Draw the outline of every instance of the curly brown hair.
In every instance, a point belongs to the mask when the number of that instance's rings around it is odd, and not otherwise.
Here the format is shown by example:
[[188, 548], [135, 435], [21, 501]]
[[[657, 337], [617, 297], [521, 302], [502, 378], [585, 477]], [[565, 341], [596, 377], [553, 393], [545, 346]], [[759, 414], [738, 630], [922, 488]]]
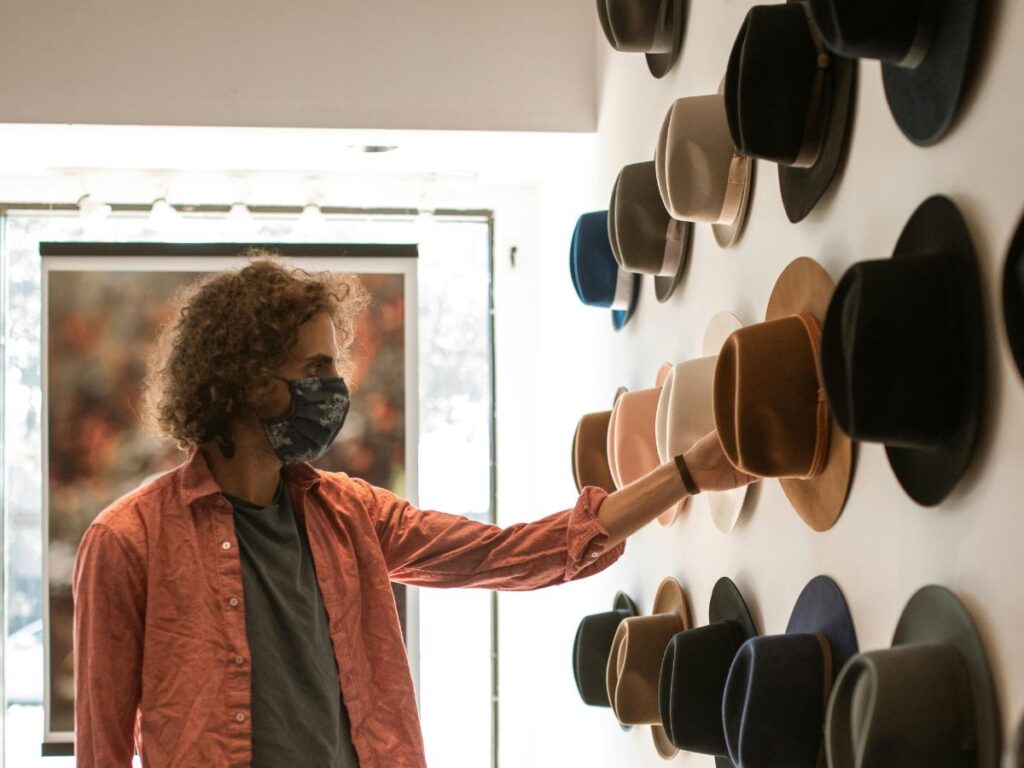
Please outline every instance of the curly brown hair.
[[243, 268], [215, 273], [185, 287], [174, 296], [172, 321], [162, 328], [149, 362], [143, 393], [143, 417], [146, 424], [183, 449], [214, 442], [229, 459], [235, 453], [230, 427], [238, 417], [258, 411], [260, 394], [270, 384], [274, 369], [286, 362], [297, 340], [299, 327], [321, 312], [328, 312], [336, 327], [340, 355], [338, 370], [342, 376], [351, 371], [350, 351], [356, 319], [370, 299], [357, 275], [326, 272], [311, 273], [287, 265], [276, 252], [268, 249], [250, 249], [242, 254], [250, 263]]

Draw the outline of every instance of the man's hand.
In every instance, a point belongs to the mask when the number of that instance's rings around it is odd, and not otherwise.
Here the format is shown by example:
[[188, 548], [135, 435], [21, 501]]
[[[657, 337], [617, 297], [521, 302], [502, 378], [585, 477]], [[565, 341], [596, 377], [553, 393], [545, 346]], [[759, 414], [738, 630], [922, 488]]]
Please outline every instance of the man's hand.
[[717, 431], [712, 431], [694, 444], [684, 455], [685, 462], [700, 491], [727, 491], [756, 481], [760, 478], [745, 473], [734, 467], [726, 457], [721, 446]]

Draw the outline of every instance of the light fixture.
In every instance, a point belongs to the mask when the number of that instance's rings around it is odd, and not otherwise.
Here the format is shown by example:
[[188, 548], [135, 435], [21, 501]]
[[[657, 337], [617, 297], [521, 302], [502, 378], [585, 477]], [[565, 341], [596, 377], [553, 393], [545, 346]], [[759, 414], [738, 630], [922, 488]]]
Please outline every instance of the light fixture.
[[181, 217], [179, 211], [164, 198], [158, 198], [152, 203], [148, 219], [149, 228], [157, 231], [166, 229], [178, 223]]
[[374, 154], [391, 152], [398, 149], [398, 145], [368, 144], [364, 145], [358, 144], [348, 145], [348, 149], [358, 152], [369, 154]]
[[259, 230], [259, 226], [246, 204], [242, 202], [236, 202], [231, 205], [226, 218], [227, 227], [232, 237], [242, 240], [254, 238]]
[[303, 208], [296, 221], [295, 229], [298, 232], [308, 236], [317, 236], [321, 234], [325, 231], [327, 224], [326, 219], [320, 207], [313, 203], [308, 203]]
[[96, 222], [107, 218], [112, 213], [112, 206], [95, 199], [90, 194], [84, 194], [76, 203], [82, 218], [90, 222]]

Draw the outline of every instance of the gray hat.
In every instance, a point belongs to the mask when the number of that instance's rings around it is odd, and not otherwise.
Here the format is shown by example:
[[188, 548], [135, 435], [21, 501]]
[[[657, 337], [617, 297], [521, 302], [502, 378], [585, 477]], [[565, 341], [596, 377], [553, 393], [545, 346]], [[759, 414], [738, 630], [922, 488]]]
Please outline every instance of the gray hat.
[[645, 54], [649, 71], [655, 78], [661, 78], [669, 71], [680, 55], [685, 30], [686, 8], [685, 0], [597, 0], [597, 12], [606, 38], [611, 47], [619, 51]]

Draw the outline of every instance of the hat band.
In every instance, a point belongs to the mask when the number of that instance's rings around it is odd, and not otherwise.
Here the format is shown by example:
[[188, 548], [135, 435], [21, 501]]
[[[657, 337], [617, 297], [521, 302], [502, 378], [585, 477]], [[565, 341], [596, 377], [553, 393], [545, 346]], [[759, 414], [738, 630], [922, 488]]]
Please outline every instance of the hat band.
[[613, 298], [609, 308], [613, 310], [627, 310], [630, 306], [632, 299], [633, 290], [634, 274], [618, 268], [616, 276], [616, 286]]
[[686, 246], [686, 223], [675, 219], [671, 217], [666, 228], [665, 245], [661, 267], [657, 276], [675, 276], [682, 262]]
[[904, 57], [896, 63], [897, 67], [915, 69], [923, 62], [929, 50], [937, 24], [941, 0], [925, 0], [920, 5], [920, 15], [914, 39]]
[[825, 110], [825, 90], [826, 80], [833, 70], [831, 55], [827, 50], [812, 18], [807, 3], [804, 8], [812, 41], [817, 51], [816, 58], [816, 71], [812, 87], [810, 102], [806, 117], [803, 136], [797, 158], [790, 164], [794, 167], [806, 168], [814, 165], [820, 156], [824, 141], [826, 123], [828, 116]]
[[808, 473], [801, 478], [806, 480], [816, 477], [823, 471], [826, 464], [829, 452], [831, 421], [824, 384], [820, 350], [821, 332], [817, 319], [808, 313], [799, 313], [797, 316], [803, 324], [810, 339], [815, 366], [817, 387], [816, 422], [816, 435], [814, 455]]
[[[822, 713], [827, 712], [834, 679], [833, 658], [830, 644], [825, 634], [819, 631], [813, 633], [821, 646], [823, 663], [823, 688]], [[824, 735], [824, 728], [822, 728], [822, 736], [819, 746], [817, 765], [826, 765], [826, 745]]]
[[726, 188], [722, 207], [715, 223], [725, 225], [732, 225], [736, 220], [742, 207], [747, 180], [747, 168], [748, 158], [734, 153], [730, 163]]

